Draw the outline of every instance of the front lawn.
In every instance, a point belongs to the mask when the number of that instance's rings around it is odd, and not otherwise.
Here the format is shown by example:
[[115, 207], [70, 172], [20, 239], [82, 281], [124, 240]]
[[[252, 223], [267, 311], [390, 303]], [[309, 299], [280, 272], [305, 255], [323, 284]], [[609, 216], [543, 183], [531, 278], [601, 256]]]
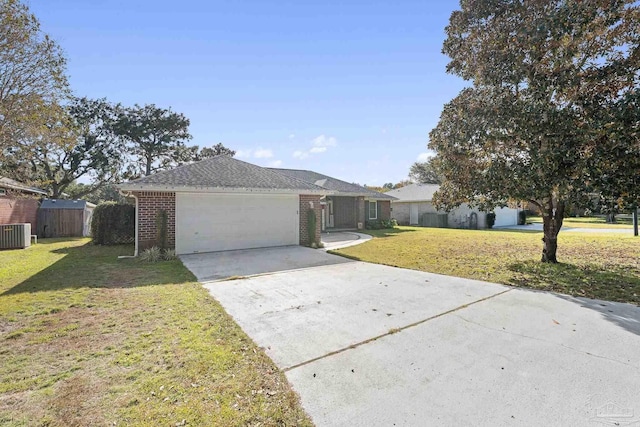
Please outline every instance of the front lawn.
[[310, 425], [309, 421], [283, 375], [265, 355], [242, 331], [179, 261], [145, 264], [133, 259], [117, 259], [118, 255], [132, 254], [132, 247], [101, 247], [89, 245], [87, 239], [48, 239], [28, 249], [0, 252], [0, 425], [76, 426], [183, 425]]
[[495, 230], [465, 230], [410, 227], [399, 227], [391, 230], [366, 231], [374, 237], [370, 242], [330, 252], [359, 260], [431, 272], [536, 289], [548, 290], [571, 295], [630, 303], [640, 305], [640, 239], [630, 235], [610, 234], [560, 233], [558, 253], [559, 265], [539, 263], [542, 247], [542, 232]]

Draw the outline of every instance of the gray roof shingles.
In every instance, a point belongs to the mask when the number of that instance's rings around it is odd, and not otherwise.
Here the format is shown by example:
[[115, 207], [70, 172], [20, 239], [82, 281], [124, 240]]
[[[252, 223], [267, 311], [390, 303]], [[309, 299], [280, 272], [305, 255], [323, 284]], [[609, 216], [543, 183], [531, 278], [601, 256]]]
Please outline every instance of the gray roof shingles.
[[390, 191], [387, 193], [398, 199], [397, 202], [420, 201], [431, 201], [435, 192], [438, 190], [440, 186], [436, 184], [426, 184], [414, 183], [398, 189]]
[[346, 193], [350, 195], [360, 195], [380, 199], [385, 199], [392, 200], [395, 198], [384, 193], [377, 192], [356, 184], [349, 183], [332, 177], [315, 172], [306, 170], [270, 168], [272, 170], [285, 175], [304, 181], [318, 185], [331, 191], [335, 191], [337, 196], [341, 193]]
[[147, 187], [162, 187], [221, 188], [283, 190], [321, 192], [323, 188], [310, 183], [281, 174], [272, 170], [238, 160], [228, 156], [220, 155], [197, 162], [177, 167], [171, 170], [160, 172], [134, 180], [122, 185], [121, 188], [129, 190], [141, 189]]
[[26, 192], [45, 195], [48, 194], [43, 190], [38, 188], [32, 187], [14, 180], [7, 177], [0, 177], [0, 188], [6, 188]]

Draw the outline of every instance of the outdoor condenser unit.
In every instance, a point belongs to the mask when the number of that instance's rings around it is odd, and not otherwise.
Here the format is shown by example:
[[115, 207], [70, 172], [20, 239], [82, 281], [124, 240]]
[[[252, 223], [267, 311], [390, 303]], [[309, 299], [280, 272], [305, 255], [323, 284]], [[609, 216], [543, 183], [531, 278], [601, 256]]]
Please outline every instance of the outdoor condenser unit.
[[6, 224], [0, 225], [0, 249], [23, 249], [29, 247], [31, 243], [31, 223], [21, 223], [19, 224]]

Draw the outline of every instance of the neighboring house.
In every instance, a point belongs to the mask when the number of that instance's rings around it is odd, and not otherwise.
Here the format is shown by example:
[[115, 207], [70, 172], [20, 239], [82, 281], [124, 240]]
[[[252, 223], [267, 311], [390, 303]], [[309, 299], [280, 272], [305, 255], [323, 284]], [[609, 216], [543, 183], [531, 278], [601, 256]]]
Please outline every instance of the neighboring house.
[[37, 226], [37, 213], [39, 205], [39, 199], [47, 195], [46, 191], [26, 185], [6, 177], [0, 177], [0, 224], [30, 223], [32, 232], [34, 234]]
[[[357, 218], [365, 219], [373, 214], [382, 218], [387, 208], [364, 204], [366, 197], [376, 201], [380, 194], [372, 192], [365, 197], [364, 193], [357, 192], [345, 194], [293, 176], [280, 170], [265, 168], [225, 156], [218, 156], [145, 177], [120, 185], [121, 192], [136, 199], [136, 253], [157, 243], [157, 217], [159, 211], [166, 210], [168, 219], [168, 243], [180, 254], [304, 244], [320, 240], [322, 209], [322, 202], [328, 197], [351, 197], [352, 209], [360, 209], [348, 225], [357, 228]], [[310, 211], [314, 211], [317, 219], [315, 232], [310, 237], [307, 223]], [[364, 214], [367, 207], [371, 209], [371, 214]]]
[[274, 171], [322, 187], [332, 193], [321, 200], [322, 208], [321, 222], [323, 231], [357, 229], [363, 229], [368, 221], [389, 220], [391, 216], [391, 202], [394, 197], [368, 189], [362, 186], [350, 183], [322, 174], [306, 170], [282, 169], [270, 168]]
[[[432, 203], [433, 196], [440, 186], [436, 184], [422, 184], [416, 183], [385, 193], [398, 199], [392, 202], [393, 216], [401, 225], [428, 225], [435, 215], [448, 215], [444, 221], [450, 228], [486, 228], [486, 213], [472, 208], [465, 204], [448, 212], [438, 211]], [[518, 209], [506, 207], [493, 210], [496, 215], [494, 226], [518, 225]]]
[[41, 204], [38, 214], [38, 222], [37, 235], [44, 238], [55, 237], [85, 237], [90, 235], [91, 218], [96, 205], [83, 200], [44, 199]]

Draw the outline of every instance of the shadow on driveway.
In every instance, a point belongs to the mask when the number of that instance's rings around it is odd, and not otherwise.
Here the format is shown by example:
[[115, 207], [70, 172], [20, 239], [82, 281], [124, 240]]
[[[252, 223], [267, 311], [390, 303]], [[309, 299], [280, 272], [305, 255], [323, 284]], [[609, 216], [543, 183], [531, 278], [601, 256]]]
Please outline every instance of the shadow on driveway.
[[183, 255], [179, 256], [185, 266], [195, 275], [200, 282], [214, 281], [236, 277], [241, 277], [321, 266], [348, 263], [354, 261], [338, 256], [329, 254], [324, 251], [297, 246], [276, 247], [230, 251]]

